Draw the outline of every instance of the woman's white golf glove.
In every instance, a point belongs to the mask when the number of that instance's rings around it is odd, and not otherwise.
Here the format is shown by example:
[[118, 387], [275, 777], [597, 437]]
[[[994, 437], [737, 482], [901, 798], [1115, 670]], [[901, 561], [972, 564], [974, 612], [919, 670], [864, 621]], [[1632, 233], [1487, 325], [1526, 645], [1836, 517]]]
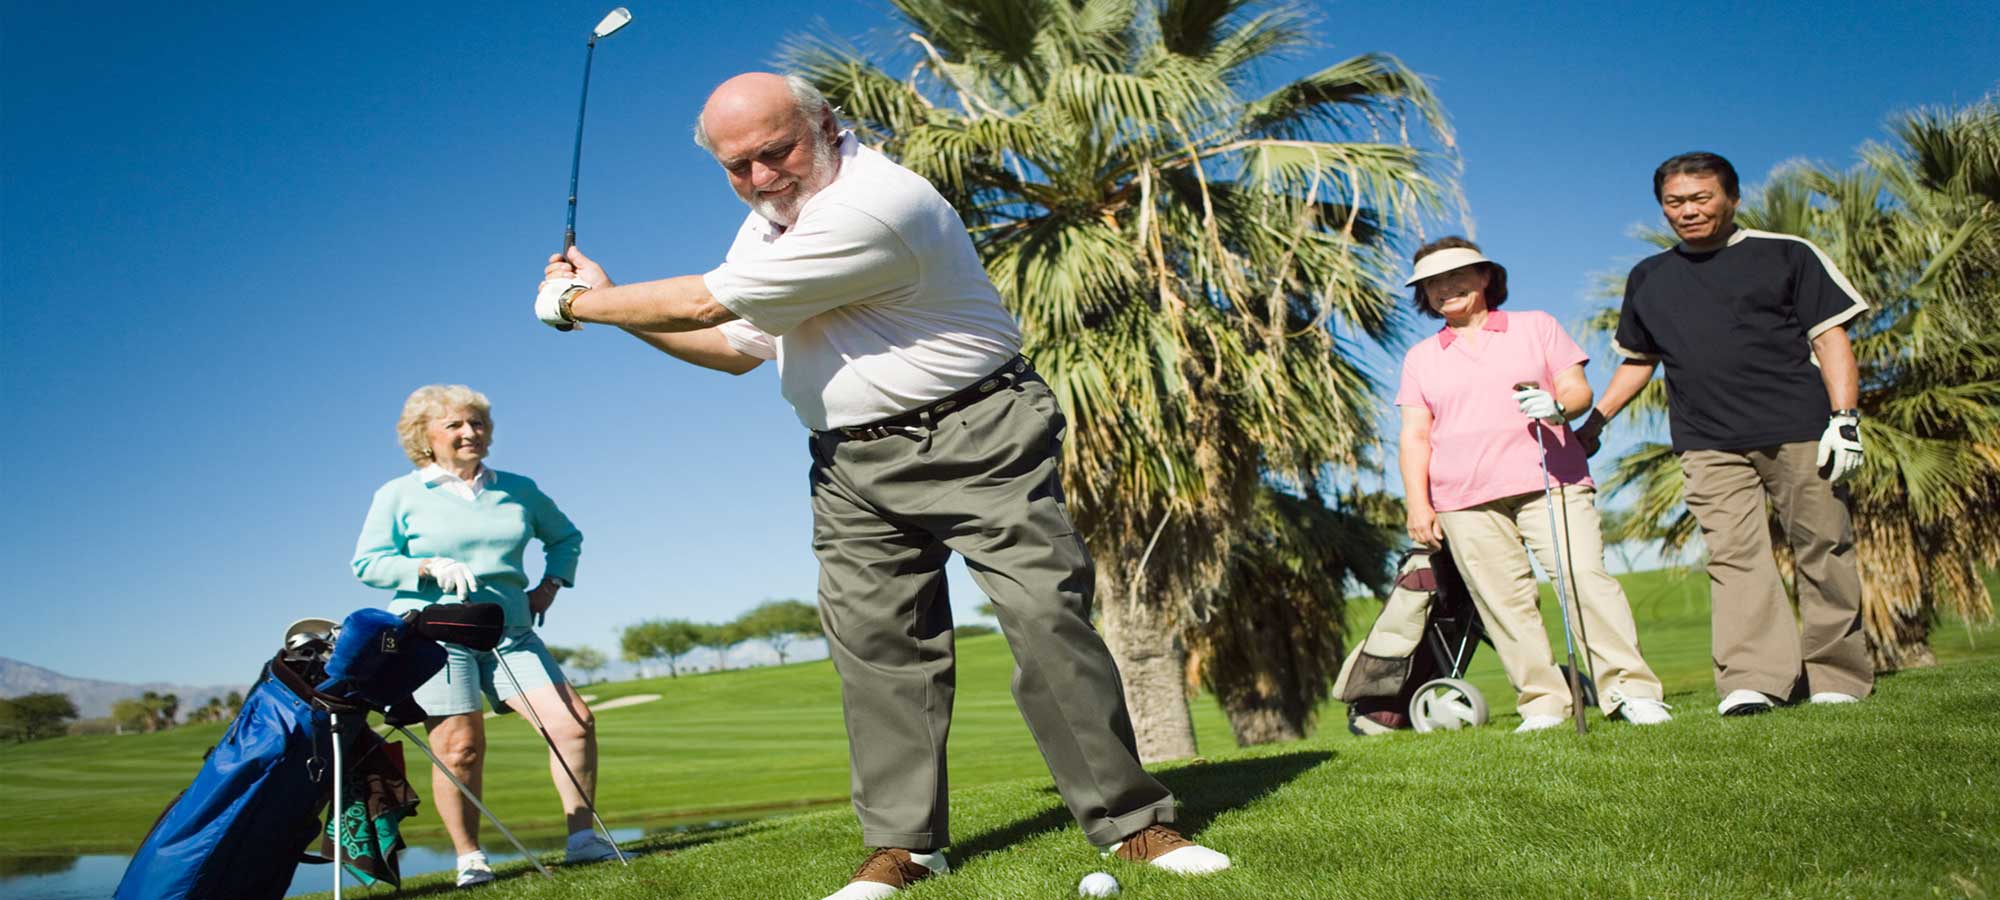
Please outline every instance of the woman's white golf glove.
[[1852, 411], [1839, 411], [1832, 415], [1818, 445], [1817, 466], [1831, 482], [1838, 483], [1851, 476], [1861, 465], [1863, 453], [1859, 430], [1859, 413]]
[[425, 573], [437, 583], [441, 591], [453, 594], [462, 599], [479, 590], [479, 584], [471, 569], [464, 563], [446, 557], [436, 557], [429, 560], [425, 565]]
[[1531, 387], [1518, 390], [1512, 395], [1522, 413], [1530, 418], [1543, 420], [1555, 425], [1561, 424], [1564, 420], [1561, 407], [1549, 392], [1539, 387]]

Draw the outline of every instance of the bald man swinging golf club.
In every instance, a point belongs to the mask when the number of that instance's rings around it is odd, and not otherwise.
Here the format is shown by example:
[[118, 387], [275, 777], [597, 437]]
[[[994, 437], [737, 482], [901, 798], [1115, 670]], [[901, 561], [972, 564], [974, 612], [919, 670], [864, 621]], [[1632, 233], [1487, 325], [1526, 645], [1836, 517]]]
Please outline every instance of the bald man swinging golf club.
[[752, 72], [727, 80], [708, 97], [694, 139], [722, 165], [732, 188], [751, 209], [721, 265], [707, 273], [615, 286], [601, 267], [577, 250], [550, 258], [536, 304], [539, 319], [561, 330], [582, 322], [612, 324], [681, 361], [736, 374], [777, 359], [783, 393], [807, 428], [821, 615], [842, 688], [851, 759], [852, 799], [871, 855], [830, 900], [874, 900], [948, 869], [946, 744], [954, 687], [953, 633], [943, 564], [957, 551], [995, 607], [1016, 662], [1014, 694], [1066, 805], [1090, 841], [1108, 854], [1186, 875], [1227, 869], [1229, 857], [1189, 841], [1170, 827], [1177, 809], [1171, 793], [1142, 769], [1115, 662], [1090, 624], [1093, 566], [1066, 512], [1058, 467], [1066, 422], [1052, 393], [1020, 355], [1020, 332], [988, 279], [960, 217], [930, 183], [841, 131], [828, 101], [804, 79]]

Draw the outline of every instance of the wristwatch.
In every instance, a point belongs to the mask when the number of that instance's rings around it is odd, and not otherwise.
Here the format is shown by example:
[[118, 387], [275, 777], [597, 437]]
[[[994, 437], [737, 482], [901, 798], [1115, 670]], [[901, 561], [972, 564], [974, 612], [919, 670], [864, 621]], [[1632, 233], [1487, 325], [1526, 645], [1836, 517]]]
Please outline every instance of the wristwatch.
[[1846, 409], [1832, 410], [1831, 417], [1842, 418], [1850, 418], [1858, 420], [1861, 416], [1860, 410], [1856, 408], [1850, 408]]
[[573, 326], [579, 325], [572, 312], [571, 305], [575, 298], [592, 289], [586, 285], [577, 285], [567, 290], [559, 297], [557, 309], [560, 317]]

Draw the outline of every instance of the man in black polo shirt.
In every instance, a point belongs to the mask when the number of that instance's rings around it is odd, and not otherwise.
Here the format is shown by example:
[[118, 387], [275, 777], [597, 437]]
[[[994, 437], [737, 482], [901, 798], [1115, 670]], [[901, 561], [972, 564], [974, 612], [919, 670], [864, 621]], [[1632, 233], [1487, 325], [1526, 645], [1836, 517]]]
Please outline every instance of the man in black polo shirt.
[[[1625, 359], [1578, 436], [1594, 447], [1598, 430], [1631, 400], [1665, 362], [1673, 448], [1682, 460], [1687, 505], [1698, 521], [1710, 551], [1713, 659], [1722, 715], [1764, 712], [1803, 693], [1815, 703], [1852, 703], [1871, 692], [1874, 673], [1861, 630], [1861, 589], [1848, 510], [1834, 487], [1861, 465], [1857, 365], [1843, 325], [1868, 306], [1822, 251], [1804, 239], [1737, 227], [1733, 220], [1739, 200], [1737, 173], [1726, 159], [1707, 152], [1670, 158], [1655, 171], [1653, 191], [1681, 243], [1638, 264], [1629, 273], [1614, 347]], [[1776, 564], [1766, 517], [1766, 498], [1775, 506], [1794, 555], [1800, 623], [1795, 617]]]

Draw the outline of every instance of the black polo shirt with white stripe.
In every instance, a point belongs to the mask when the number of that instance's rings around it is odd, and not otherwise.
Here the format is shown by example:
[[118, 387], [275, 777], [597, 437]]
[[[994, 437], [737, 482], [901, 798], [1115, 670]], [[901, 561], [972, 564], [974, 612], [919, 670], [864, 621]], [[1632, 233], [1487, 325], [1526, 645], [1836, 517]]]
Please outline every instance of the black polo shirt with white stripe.
[[1812, 357], [1811, 340], [1830, 328], [1839, 327], [1869, 307], [1821, 250], [1802, 238], [1739, 227], [1720, 250], [1694, 254], [1680, 245], [1639, 262], [1628, 275], [1614, 349], [1632, 363], [1664, 363], [1669, 401], [1672, 447], [1676, 452], [1700, 449], [1746, 450], [1820, 438], [1831, 411], [1825, 384]]

